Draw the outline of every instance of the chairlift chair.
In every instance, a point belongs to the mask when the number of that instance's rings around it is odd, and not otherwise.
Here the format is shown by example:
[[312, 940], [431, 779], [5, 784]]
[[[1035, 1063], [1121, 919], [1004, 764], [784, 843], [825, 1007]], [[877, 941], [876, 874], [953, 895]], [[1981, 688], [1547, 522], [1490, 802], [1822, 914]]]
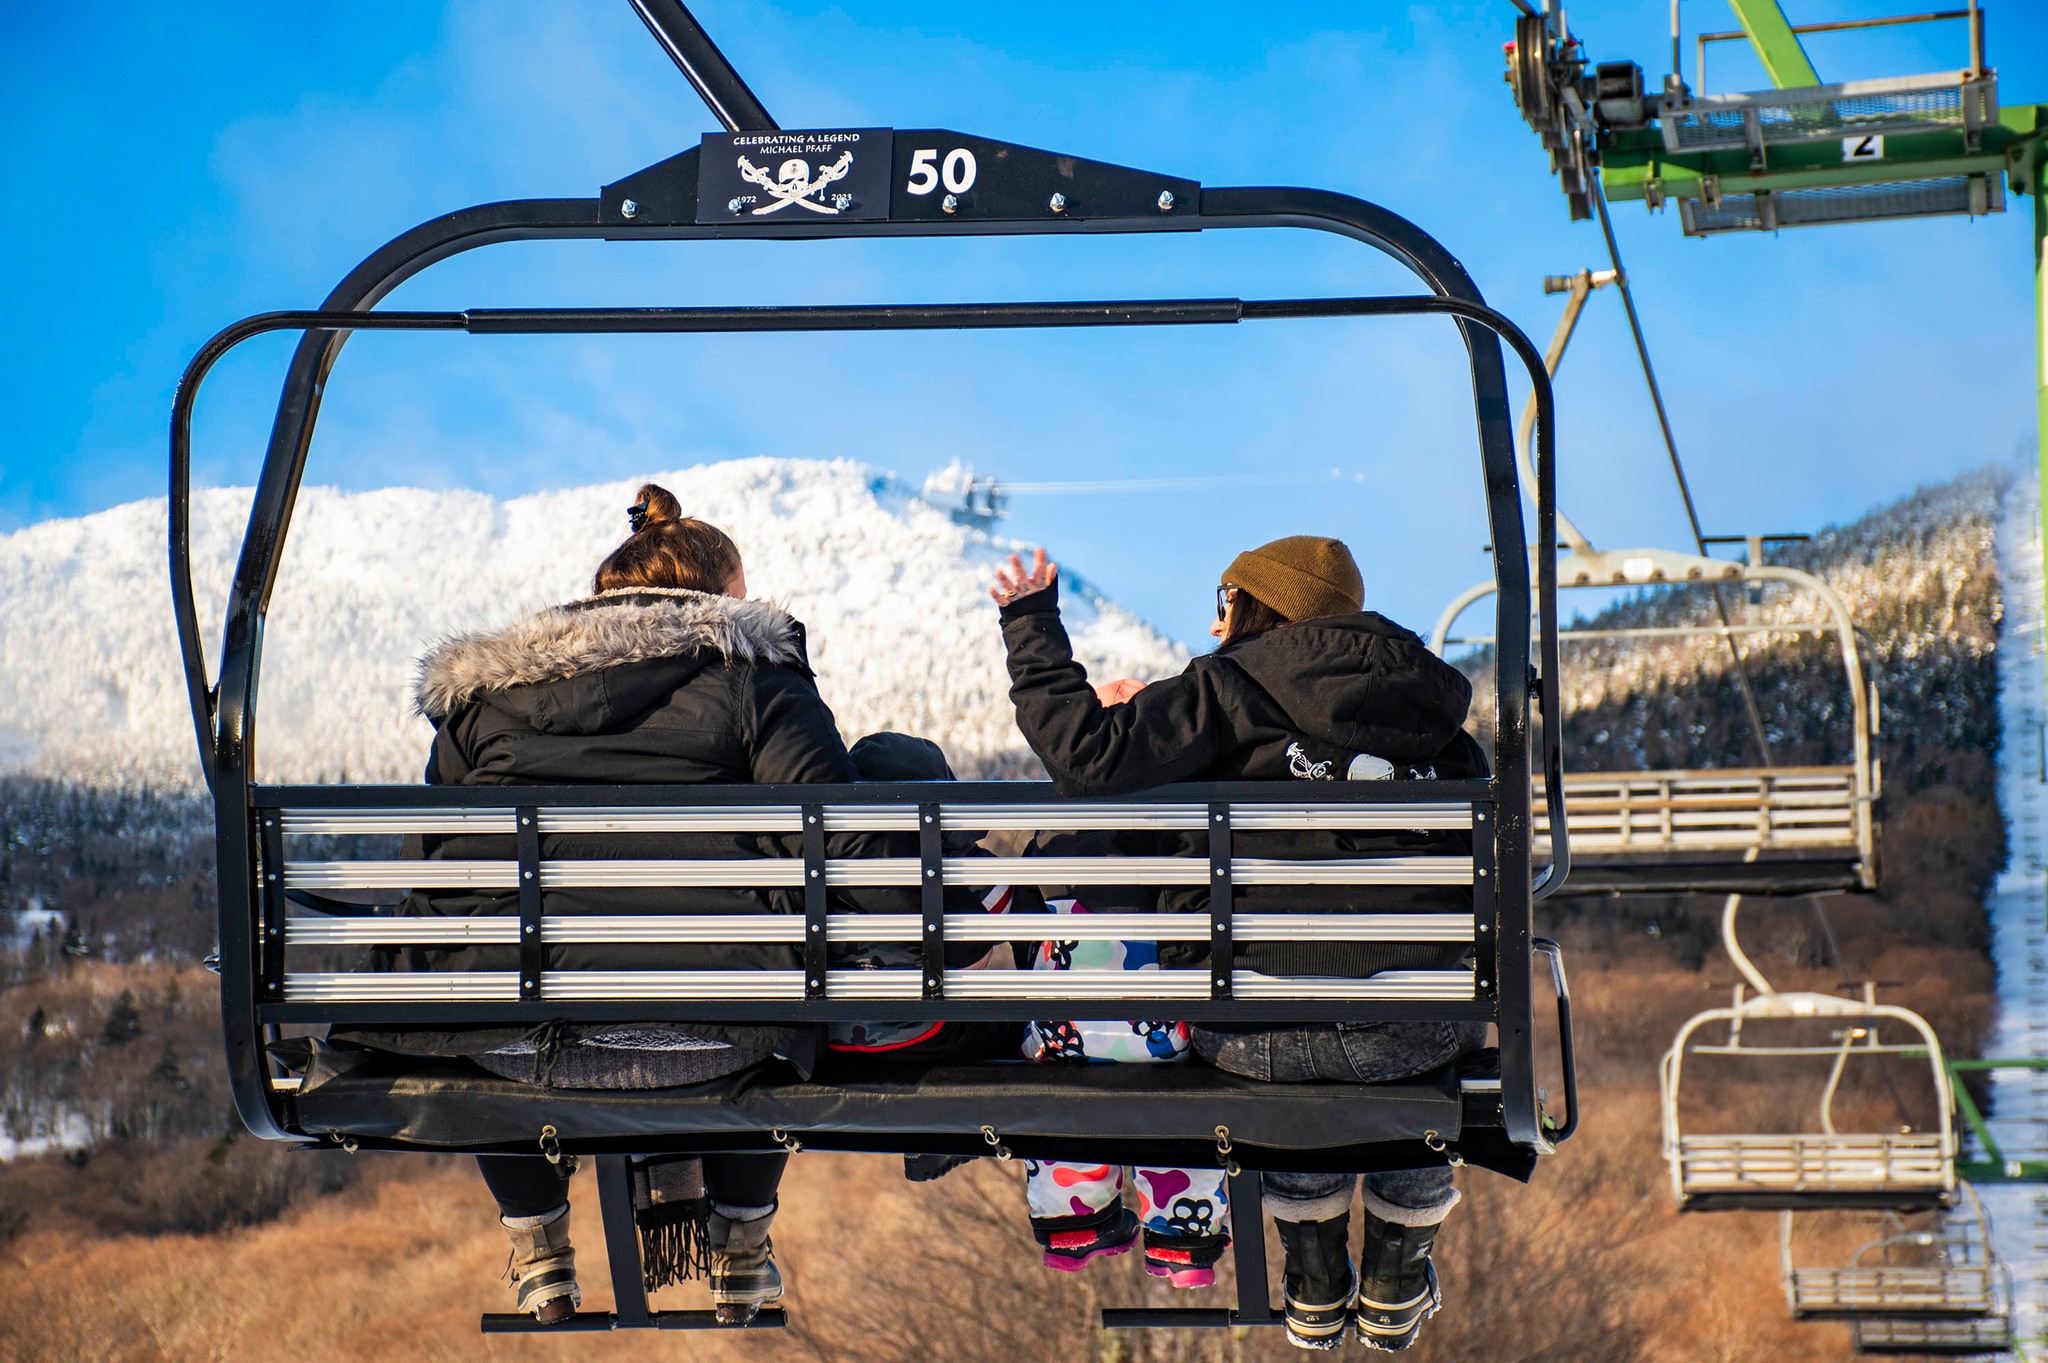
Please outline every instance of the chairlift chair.
[[[676, 0], [633, 0], [634, 7], [727, 129], [588, 198], [521, 200], [466, 208], [414, 227], [368, 257], [313, 311], [259, 314], [220, 331], [188, 366], [173, 409], [170, 512], [172, 593], [203, 771], [216, 805], [224, 1037], [237, 1112], [258, 1137], [356, 1148], [594, 1154], [617, 1305], [553, 1329], [704, 1328], [711, 1313], [651, 1310], [633, 1248], [625, 1156], [662, 1152], [829, 1149], [1225, 1165], [1239, 1210], [1237, 1309], [1104, 1312], [1114, 1326], [1272, 1324], [1255, 1169], [1367, 1169], [1469, 1161], [1523, 1178], [1577, 1123], [1568, 1008], [1557, 946], [1531, 936], [1530, 905], [1566, 881], [1566, 840], [1531, 874], [1529, 700], [1556, 712], [1554, 576], [1516, 551], [1497, 554], [1501, 656], [1530, 657], [1533, 596], [1539, 674], [1498, 688], [1491, 779], [1295, 786], [1234, 782], [1170, 787], [1125, 800], [1060, 800], [1044, 784], [482, 787], [259, 784], [254, 773], [263, 628], [325, 383], [345, 339], [360, 330], [460, 330], [474, 335], [1165, 326], [1334, 317], [1441, 315], [1454, 319], [1469, 351], [1490, 528], [1496, 546], [1526, 544], [1500, 341], [1527, 365], [1541, 404], [1536, 542], [1553, 540], [1550, 390], [1537, 352], [1431, 236], [1378, 206], [1328, 190], [1223, 188], [943, 130], [838, 129], [784, 134]], [[652, 307], [385, 312], [374, 305], [402, 281], [450, 255], [509, 240], [690, 241], [1164, 232], [1250, 227], [1311, 229], [1352, 237], [1407, 264], [1430, 292], [1417, 296], [746, 308]], [[751, 1075], [680, 1090], [570, 1094], [298, 1038], [281, 1029], [680, 1020], [820, 1023], [876, 1015], [925, 1019], [1174, 1017], [1222, 1021], [1480, 1019], [1497, 1027], [1497, 1060], [1381, 1086], [1266, 1086], [1202, 1068], [943, 1066], [776, 1081]], [[190, 423], [199, 384], [227, 350], [266, 331], [299, 331], [230, 589], [217, 679], [208, 679], [190, 573]], [[1085, 925], [948, 916], [942, 889], [974, 878], [1211, 885], [1209, 913]], [[1209, 943], [1206, 967], [1118, 974], [948, 971], [946, 941], [1069, 937], [1088, 929]], [[1237, 940], [1469, 940], [1472, 967], [1358, 980], [1266, 977], [1232, 967]], [[948, 859], [942, 834], [959, 829], [1208, 829], [1207, 858]], [[802, 915], [572, 917], [548, 912], [549, 888], [628, 884], [801, 888]], [[550, 838], [594, 830], [747, 830], [798, 838], [802, 856], [740, 863], [582, 861], [542, 853]], [[1236, 915], [1235, 886], [1314, 883], [1470, 885], [1469, 914]], [[1470, 830], [1472, 852], [1343, 862], [1271, 862], [1233, 852], [1239, 831], [1300, 827]], [[594, 941], [779, 941], [790, 949], [789, 970], [732, 973], [562, 970], [550, 948]], [[516, 952], [519, 969], [465, 974], [350, 971], [332, 952], [487, 941]], [[801, 204], [745, 188], [748, 149], [829, 145], [834, 191]], [[1536, 1080], [1534, 954], [1548, 956], [1558, 1000], [1566, 1111], [1547, 1115]], [[363, 902], [456, 883], [503, 891], [509, 912], [485, 918], [401, 919]], [[401, 833], [496, 832], [508, 840], [501, 860], [391, 861], [381, 843]], [[828, 968], [827, 941], [847, 935], [920, 943], [921, 968], [844, 972]], [[916, 885], [921, 912], [848, 918], [832, 909], [831, 886]], [[918, 856], [864, 861], [828, 857], [829, 833], [891, 829], [916, 842]], [[1562, 761], [1552, 725], [1541, 754], [1555, 792]], [[529, 1318], [495, 1316], [486, 1329], [533, 1329]]]
[[1885, 1234], [1860, 1245], [1847, 1268], [1803, 1267], [1794, 1263], [1792, 1243], [1794, 1212], [1784, 1211], [1781, 1230], [1783, 1278], [1792, 1317], [1803, 1320], [1914, 1318], [1928, 1317], [1977, 1319], [2004, 1314], [2010, 1301], [2009, 1271], [1993, 1250], [1987, 1215], [1973, 1187], [1966, 1180], [1959, 1185], [1964, 1199], [1932, 1230], [1907, 1231], [1894, 1219]]
[[[1562, 588], [1782, 584], [1820, 603], [1821, 617], [1809, 621], [1560, 629], [1562, 642], [1830, 635], [1838, 648], [1850, 700], [1851, 760], [1846, 764], [1622, 772], [1573, 770], [1564, 775], [1564, 804], [1572, 838], [1571, 895], [1676, 892], [1737, 892], [1775, 896], [1875, 889], [1879, 868], [1875, 805], [1883, 778], [1875, 747], [1879, 711], [1875, 687], [1866, 677], [1854, 624], [1839, 593], [1815, 575], [1790, 567], [1649, 549], [1595, 550], [1582, 542], [1556, 564]], [[1431, 636], [1435, 651], [1495, 644], [1493, 635], [1455, 636], [1451, 631], [1467, 608], [1495, 591], [1488, 581], [1469, 588], [1446, 607]], [[1548, 786], [1538, 777], [1535, 831], [1539, 850], [1550, 837]]]
[[[1832, 633], [1839, 643], [1851, 699], [1852, 753], [1848, 767], [1776, 768], [1761, 733], [1756, 736], [1765, 767], [1705, 771], [1577, 772], [1564, 776], [1564, 800], [1578, 854], [1567, 894], [1738, 891], [1771, 895], [1873, 889], [1879, 874], [1874, 809], [1882, 778], [1874, 744], [1879, 713], [1874, 684], [1865, 683], [1856, 633], [1840, 594], [1814, 575], [1762, 562], [1764, 545], [1785, 536], [1747, 537], [1749, 560], [1737, 563], [1706, 555], [1713, 538], [1700, 538], [1696, 555], [1649, 549], [1599, 551], [1561, 509], [1554, 516], [1568, 554], [1555, 566], [1561, 586], [1584, 588], [1708, 585], [1714, 591], [1718, 625], [1561, 631], [1562, 640], [1660, 639], [1717, 636], [1726, 643], [1746, 700], [1751, 699], [1738, 642], [1743, 636]], [[1719, 588], [1748, 582], [1754, 594], [1768, 581], [1813, 594], [1825, 608], [1825, 620], [1768, 626], [1738, 624], [1729, 618]], [[1612, 284], [1628, 299], [1628, 284], [1617, 268], [1544, 277], [1544, 292], [1566, 295], [1566, 303], [1544, 356], [1545, 372], [1555, 378], [1590, 296]], [[1431, 638], [1435, 651], [1497, 643], [1491, 636], [1453, 637], [1450, 632], [1467, 609], [1494, 591], [1492, 582], [1481, 582], [1457, 597], [1439, 617]], [[1532, 454], [1539, 407], [1533, 390], [1522, 410], [1515, 449], [1526, 483], [1539, 485], [1543, 475]], [[1540, 776], [1536, 831], [1540, 846], [1550, 833], [1548, 786]], [[1690, 513], [1690, 497], [1673, 444], [1671, 456]], [[1644, 350], [1644, 374], [1661, 413], [1661, 401]], [[1750, 722], [1762, 726], [1752, 699]]]
[[[1860, 999], [1816, 992], [1776, 992], [1743, 952], [1734, 934], [1741, 896], [1730, 895], [1723, 914], [1723, 941], [1746, 983], [1737, 985], [1732, 1006], [1704, 1011], [1686, 1022], [1663, 1059], [1660, 1072], [1663, 1148], [1679, 1210], [1809, 1210], [1871, 1208], [1917, 1211], [1953, 1206], [1956, 1194], [1954, 1099], [1937, 1035], [1921, 1016], [1905, 1008], [1877, 1003], [1870, 985]], [[1692, 1054], [1736, 1057], [1768, 1066], [1777, 1061], [1831, 1057], [1833, 1063], [1817, 1105], [1817, 1130], [1785, 1133], [1704, 1134], [1686, 1130], [1679, 1111], [1685, 1062]], [[1839, 1130], [1832, 1111], [1849, 1060], [1900, 1055], [1927, 1064], [1933, 1089], [1935, 1130]], [[1742, 1036], [1745, 1026], [1776, 1021], [1839, 1023], [1839, 1037], [1830, 1045], [1753, 1044]], [[1913, 1043], [1885, 1042], [1879, 1034], [1881, 1022], [1901, 1024], [1919, 1039]], [[1694, 1042], [1696, 1032], [1715, 1025], [1727, 1027], [1727, 1041], [1715, 1044]]]

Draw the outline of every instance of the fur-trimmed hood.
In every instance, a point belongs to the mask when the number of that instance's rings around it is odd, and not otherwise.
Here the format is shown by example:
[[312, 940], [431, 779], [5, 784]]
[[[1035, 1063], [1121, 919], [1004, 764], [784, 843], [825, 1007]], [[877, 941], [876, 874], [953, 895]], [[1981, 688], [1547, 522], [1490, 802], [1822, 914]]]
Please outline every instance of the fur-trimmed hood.
[[450, 637], [424, 654], [419, 665], [414, 697], [420, 713], [438, 723], [458, 707], [486, 693], [572, 680], [626, 664], [685, 658], [794, 667], [808, 672], [802, 627], [789, 613], [770, 603], [686, 590], [637, 588], [610, 592], [539, 611], [498, 630], [471, 632]]

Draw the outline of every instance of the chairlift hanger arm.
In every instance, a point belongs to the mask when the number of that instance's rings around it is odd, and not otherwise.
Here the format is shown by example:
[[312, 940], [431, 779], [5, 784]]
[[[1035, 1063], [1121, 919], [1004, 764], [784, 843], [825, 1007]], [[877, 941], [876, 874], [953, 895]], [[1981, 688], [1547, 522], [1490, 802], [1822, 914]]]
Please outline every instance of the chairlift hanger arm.
[[706, 104], [713, 115], [729, 132], [775, 130], [778, 125], [686, 6], [677, 0], [629, 0], [639, 17]]
[[[1545, 293], [1565, 292], [1568, 296], [1565, 310], [1559, 321], [1544, 357], [1545, 370], [1554, 381], [1568, 344], [1574, 333], [1585, 304], [1593, 290], [1613, 282], [1617, 276], [1614, 272], [1582, 270], [1573, 275], [1545, 277], [1544, 284]], [[1538, 413], [1533, 391], [1524, 406], [1517, 432], [1516, 450], [1523, 477], [1533, 484], [1540, 480], [1540, 475], [1531, 465], [1531, 445], [1533, 429]], [[1560, 510], [1557, 514], [1561, 535], [1573, 551], [1589, 550], [1591, 546], [1583, 532]]]

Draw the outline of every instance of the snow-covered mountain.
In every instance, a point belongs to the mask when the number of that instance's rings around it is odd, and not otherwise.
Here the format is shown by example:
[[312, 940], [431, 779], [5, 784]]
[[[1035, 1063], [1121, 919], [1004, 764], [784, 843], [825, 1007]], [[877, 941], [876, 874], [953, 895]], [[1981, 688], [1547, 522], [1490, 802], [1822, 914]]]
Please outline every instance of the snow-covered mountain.
[[[430, 732], [409, 701], [414, 659], [437, 638], [586, 594], [594, 567], [626, 534], [625, 510], [638, 483], [607, 483], [501, 501], [479, 493], [398, 488], [362, 493], [310, 487], [302, 492], [268, 620], [257, 738], [257, 773], [269, 781], [418, 780]], [[999, 633], [985, 591], [992, 566], [1010, 546], [954, 519], [891, 478], [863, 464], [755, 458], [656, 474], [692, 514], [724, 527], [743, 549], [751, 592], [781, 602], [806, 624], [822, 689], [848, 739], [879, 728], [921, 733], [942, 743], [962, 775], [1018, 769], [1029, 759], [1011, 721]], [[188, 788], [198, 779], [168, 598], [165, 501], [159, 497], [0, 536], [0, 775], [19, 773], [82, 784]], [[1078, 651], [1093, 675], [1154, 677], [1179, 669], [1186, 652], [1071, 575], [1064, 596]], [[250, 493], [223, 488], [195, 496], [194, 571], [209, 656], [217, 652], [217, 630]]]

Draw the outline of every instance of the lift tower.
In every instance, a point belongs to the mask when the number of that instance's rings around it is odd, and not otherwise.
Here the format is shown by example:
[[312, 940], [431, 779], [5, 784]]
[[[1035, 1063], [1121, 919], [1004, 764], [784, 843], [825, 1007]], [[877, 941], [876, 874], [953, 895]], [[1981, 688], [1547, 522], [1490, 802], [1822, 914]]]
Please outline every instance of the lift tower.
[[[1507, 79], [1521, 112], [1546, 147], [1575, 221], [1604, 213], [1606, 202], [1640, 201], [1653, 210], [1675, 203], [1686, 236], [1906, 218], [2005, 212], [2008, 194], [2031, 197], [2035, 272], [2037, 417], [2048, 462], [2048, 246], [2048, 104], [2000, 104], [1995, 71], [1984, 62], [1984, 13], [1973, 0], [1962, 9], [1794, 26], [1776, 0], [1728, 0], [1740, 29], [1697, 34], [1691, 84], [1685, 79], [1678, 4], [1672, 6], [1671, 70], [1660, 90], [1645, 90], [1643, 66], [1633, 61], [1590, 62], [1556, 4], [1540, 12], [1518, 0], [1523, 11], [1507, 50]], [[1966, 62], [1961, 68], [1825, 84], [1803, 48], [1802, 35], [1938, 23], [1963, 26]], [[1740, 93], [1703, 94], [1709, 49], [1726, 42], [1748, 42], [1774, 88]]]

